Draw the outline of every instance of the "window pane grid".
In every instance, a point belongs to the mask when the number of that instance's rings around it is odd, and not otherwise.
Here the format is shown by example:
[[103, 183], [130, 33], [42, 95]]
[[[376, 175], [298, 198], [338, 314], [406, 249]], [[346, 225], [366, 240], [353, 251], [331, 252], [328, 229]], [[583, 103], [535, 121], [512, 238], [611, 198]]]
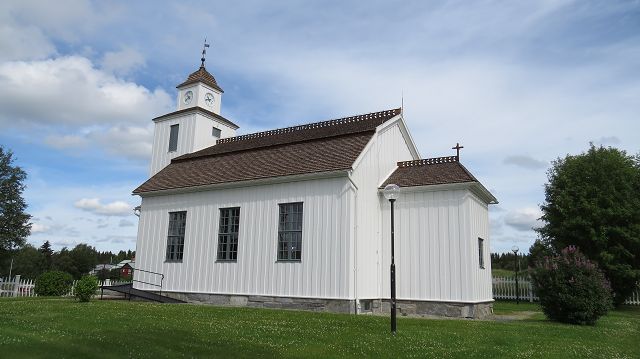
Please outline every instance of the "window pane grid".
[[485, 241], [481, 238], [478, 238], [478, 246], [479, 262], [479, 266], [482, 270], [483, 269], [485, 268], [484, 264], [484, 260], [483, 241]]
[[303, 202], [297, 203], [288, 203], [279, 205], [279, 222], [278, 245], [278, 260], [283, 261], [301, 261], [302, 230], [303, 212]]
[[181, 212], [169, 212], [169, 221], [167, 242], [166, 261], [183, 261], [184, 243], [184, 239], [186, 224], [186, 210]]
[[239, 226], [240, 208], [222, 208], [220, 211], [217, 260], [222, 261], [236, 261], [237, 259], [238, 240]]
[[169, 152], [172, 152], [177, 150], [177, 146], [179, 129], [179, 125], [175, 124], [170, 126], [169, 150]]

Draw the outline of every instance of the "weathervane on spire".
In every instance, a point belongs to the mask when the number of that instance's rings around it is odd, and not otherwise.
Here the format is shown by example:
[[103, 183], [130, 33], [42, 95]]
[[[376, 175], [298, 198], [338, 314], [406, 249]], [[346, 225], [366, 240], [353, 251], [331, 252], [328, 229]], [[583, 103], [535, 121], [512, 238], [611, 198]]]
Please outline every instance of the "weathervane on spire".
[[453, 147], [451, 148], [456, 150], [456, 158], [459, 162], [460, 155], [459, 157], [460, 149], [464, 148], [464, 146], [460, 146], [459, 142], [458, 144], [457, 142], [455, 147]]
[[207, 42], [206, 38], [205, 37], [203, 49], [202, 51], [201, 66], [203, 69], [205, 66], [205, 62], [206, 48], [210, 47], [210, 46]]

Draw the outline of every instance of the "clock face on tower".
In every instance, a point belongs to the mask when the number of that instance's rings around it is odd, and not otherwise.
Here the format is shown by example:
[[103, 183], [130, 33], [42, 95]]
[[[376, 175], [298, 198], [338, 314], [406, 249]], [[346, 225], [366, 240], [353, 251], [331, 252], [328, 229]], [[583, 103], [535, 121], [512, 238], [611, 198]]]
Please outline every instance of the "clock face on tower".
[[205, 102], [207, 106], [212, 107], [213, 107], [215, 99], [212, 93], [206, 93], [205, 98]]
[[193, 98], [193, 92], [189, 90], [184, 94], [183, 101], [185, 105], [186, 105], [190, 104]]

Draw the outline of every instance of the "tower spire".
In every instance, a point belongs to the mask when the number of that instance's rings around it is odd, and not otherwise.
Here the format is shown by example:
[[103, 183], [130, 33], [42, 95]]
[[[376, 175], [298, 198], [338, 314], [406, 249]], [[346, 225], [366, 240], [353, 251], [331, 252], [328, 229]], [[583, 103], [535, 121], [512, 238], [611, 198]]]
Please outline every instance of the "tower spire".
[[199, 67], [204, 68], [205, 66], [205, 60], [206, 52], [206, 48], [210, 47], [211, 46], [207, 43], [207, 39], [205, 37], [203, 49], [202, 51], [201, 64], [201, 66]]

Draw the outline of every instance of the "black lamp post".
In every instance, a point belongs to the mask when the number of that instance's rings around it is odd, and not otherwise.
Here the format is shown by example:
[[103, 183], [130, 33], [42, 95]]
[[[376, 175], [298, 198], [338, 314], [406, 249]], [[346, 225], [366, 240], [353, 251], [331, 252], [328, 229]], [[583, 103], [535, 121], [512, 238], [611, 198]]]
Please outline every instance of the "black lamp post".
[[391, 331], [395, 336], [396, 332], [396, 295], [395, 272], [394, 247], [394, 201], [398, 198], [399, 194], [399, 186], [394, 184], [390, 184], [385, 187], [384, 192], [385, 198], [389, 200], [390, 204], [391, 214], [391, 257], [390, 274], [391, 296]]
[[516, 303], [519, 304], [519, 284], [518, 280], [519, 260], [518, 254], [519, 248], [515, 244], [512, 248], [512, 250], [515, 256], [514, 259], [515, 278], [516, 290]]

